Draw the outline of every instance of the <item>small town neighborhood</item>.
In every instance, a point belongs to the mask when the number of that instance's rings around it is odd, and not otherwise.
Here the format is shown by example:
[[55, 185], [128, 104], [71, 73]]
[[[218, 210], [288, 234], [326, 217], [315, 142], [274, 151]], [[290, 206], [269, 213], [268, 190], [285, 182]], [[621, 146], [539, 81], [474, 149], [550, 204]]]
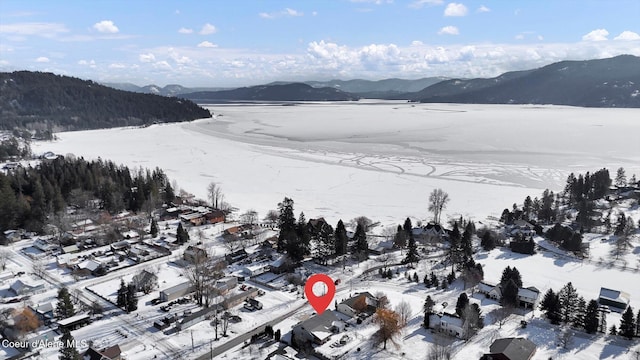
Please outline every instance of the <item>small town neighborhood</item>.
[[[364, 216], [337, 225], [336, 230], [322, 218], [294, 218], [293, 200], [287, 198], [261, 220], [252, 209], [240, 214], [223, 202], [219, 186], [211, 185], [209, 202], [197, 199], [184, 192], [157, 207], [110, 214], [98, 199], [86, 199], [84, 206], [66, 206], [64, 216], [46, 224], [44, 234], [18, 228], [5, 230], [0, 251], [0, 287], [3, 359], [50, 358], [76, 353], [88, 359], [116, 359], [240, 357], [274, 359], [316, 358], [321, 359], [359, 358], [363, 354], [382, 350], [403, 357], [419, 348], [422, 355], [413, 358], [446, 359], [456, 355], [461, 358], [529, 360], [544, 353], [575, 350], [575, 342], [610, 341], [619, 350], [637, 348], [638, 322], [637, 282], [637, 253], [638, 231], [633, 223], [639, 212], [640, 187], [637, 181], [610, 186], [586, 220], [571, 209], [561, 211], [559, 196], [553, 210], [555, 220], [565, 211], [566, 221], [541, 226], [547, 195], [504, 210], [502, 218], [477, 222], [462, 218], [439, 222], [448, 195], [440, 189], [434, 190], [430, 210], [434, 217], [426, 221], [407, 219], [385, 229]], [[338, 288], [333, 303], [321, 315], [311, 311], [304, 296], [305, 279], [316, 273], [329, 274]], [[635, 281], [618, 281], [615, 288], [600, 275], [591, 280], [561, 276], [551, 283], [545, 270], [537, 269], [536, 257], [547, 258], [560, 267], [570, 264], [627, 277]], [[552, 234], [558, 229], [569, 232], [568, 238], [557, 241]], [[4, 165], [7, 176], [22, 167]], [[569, 248], [569, 239], [580, 236], [579, 245]], [[564, 196], [571, 197], [571, 180]], [[595, 329], [588, 324], [595, 313]]]

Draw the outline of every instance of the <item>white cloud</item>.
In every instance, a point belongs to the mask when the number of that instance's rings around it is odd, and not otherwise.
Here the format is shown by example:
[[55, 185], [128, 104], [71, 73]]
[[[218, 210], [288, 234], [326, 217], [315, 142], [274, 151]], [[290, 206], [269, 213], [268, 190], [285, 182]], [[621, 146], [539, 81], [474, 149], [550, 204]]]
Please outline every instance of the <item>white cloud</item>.
[[318, 15], [317, 11], [313, 11], [312, 14], [312, 16], [317, 16]]
[[421, 8], [425, 6], [432, 6], [441, 5], [443, 4], [443, 0], [416, 0], [409, 4], [410, 9], [411, 8], [417, 8], [415, 9]]
[[582, 39], [584, 41], [604, 41], [608, 40], [607, 37], [610, 33], [605, 29], [596, 29], [583, 36]]
[[10, 24], [0, 23], [0, 34], [25, 35], [37, 35], [47, 37], [52, 37], [58, 34], [65, 33], [69, 31], [64, 24], [54, 23], [27, 22], [29, 23], [16, 23]]
[[203, 41], [197, 45], [197, 47], [204, 48], [215, 48], [219, 46], [208, 41]]
[[393, 3], [393, 0], [350, 0], [351, 2], [356, 3], [372, 3], [378, 5], [384, 4], [385, 3], [389, 4]]
[[191, 34], [193, 33], [193, 29], [189, 28], [183, 28], [185, 27], [178, 29], [178, 33], [183, 34]]
[[444, 16], [466, 16], [468, 11], [467, 7], [461, 3], [449, 3], [445, 9], [444, 12]]
[[103, 20], [93, 25], [93, 28], [99, 32], [104, 33], [118, 33], [119, 31], [118, 27], [110, 20]]
[[170, 64], [166, 61], [158, 61], [153, 64], [153, 66], [155, 69], [164, 70], [172, 70], [172, 68]]
[[439, 35], [457, 35], [459, 34], [459, 30], [457, 27], [453, 26], [444, 26], [446, 27], [442, 27], [438, 32]]
[[258, 14], [262, 18], [269, 19], [273, 19], [281, 17], [299, 17], [304, 16], [304, 13], [290, 8], [286, 8], [280, 11], [268, 13], [264, 12]]
[[38, 57], [35, 61], [39, 63], [46, 63], [50, 62], [50, 59], [46, 57], [42, 56], [43, 57]]
[[483, 5], [481, 5], [477, 10], [477, 12], [483, 13], [488, 12], [492, 11], [487, 7]]
[[153, 53], [150, 53], [146, 54], [140, 54], [139, 57], [139, 61], [145, 63], [150, 63], [155, 61], [156, 59], [154, 54]]
[[202, 35], [206, 35], [213, 34], [217, 32], [217, 30], [215, 26], [209, 23], [206, 23], [202, 28], [199, 33]]
[[108, 66], [111, 69], [125, 69], [127, 66], [125, 64], [119, 63], [113, 63]]
[[96, 66], [96, 64], [94, 60], [86, 61], [88, 60], [79, 60], [78, 63], [78, 65], [85, 66], [87, 66], [91, 68], [95, 68]]
[[628, 40], [626, 41], [640, 40], [640, 34], [630, 31], [624, 31], [614, 38], [614, 40]]
[[524, 34], [519, 34], [514, 37], [517, 40], [523, 40], [525, 38]]
[[537, 38], [539, 41], [543, 41], [544, 39], [545, 38], [541, 35], [538, 35]]

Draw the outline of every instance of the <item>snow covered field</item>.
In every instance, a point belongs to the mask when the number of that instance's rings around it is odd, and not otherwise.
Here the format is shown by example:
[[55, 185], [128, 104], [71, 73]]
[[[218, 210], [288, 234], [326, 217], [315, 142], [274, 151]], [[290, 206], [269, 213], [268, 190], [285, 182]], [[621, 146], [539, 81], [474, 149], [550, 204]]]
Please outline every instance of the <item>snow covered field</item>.
[[209, 107], [216, 117], [182, 124], [156, 125], [146, 128], [123, 128], [58, 134], [59, 141], [34, 144], [35, 152], [53, 151], [60, 154], [71, 153], [93, 159], [100, 157], [131, 166], [160, 167], [185, 190], [205, 199], [207, 184], [214, 181], [220, 184], [228, 202], [243, 211], [253, 207], [263, 216], [286, 196], [294, 198], [296, 212], [304, 211], [308, 218], [323, 216], [333, 225], [340, 217], [346, 220], [362, 215], [385, 224], [399, 223], [405, 216], [427, 219], [427, 198], [432, 189], [440, 187], [449, 193], [451, 198], [446, 214], [469, 216], [481, 221], [488, 215], [499, 215], [504, 208], [515, 202], [521, 202], [527, 195], [538, 196], [544, 188], [560, 190], [568, 173], [591, 171], [606, 167], [613, 171], [623, 165], [629, 174], [640, 173], [640, 143], [636, 140], [640, 129], [640, 111], [636, 109], [595, 109], [549, 106], [430, 104], [413, 104], [398, 102], [359, 101], [352, 103], [312, 103], [291, 105], [218, 105]]

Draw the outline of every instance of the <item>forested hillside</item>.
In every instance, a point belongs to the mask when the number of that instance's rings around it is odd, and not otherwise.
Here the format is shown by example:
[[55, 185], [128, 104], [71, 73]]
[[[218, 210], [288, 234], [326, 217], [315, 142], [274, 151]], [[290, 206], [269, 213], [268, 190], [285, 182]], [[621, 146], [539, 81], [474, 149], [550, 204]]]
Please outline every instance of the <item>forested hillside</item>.
[[20, 71], [11, 73], [0, 73], [0, 129], [26, 128], [34, 130], [51, 130], [55, 131], [92, 129], [125, 126], [136, 126], [150, 124], [157, 122], [182, 122], [211, 116], [210, 112], [188, 100], [148, 94], [133, 93], [114, 89], [92, 82], [71, 77], [39, 72]]
[[173, 201], [173, 191], [165, 174], [159, 169], [135, 172], [124, 166], [119, 166], [109, 161], [88, 161], [81, 159], [58, 158], [52, 161], [44, 161], [37, 167], [19, 168], [6, 175], [0, 173], [0, 232], [8, 229], [19, 228], [39, 232], [43, 230], [48, 221], [64, 210], [69, 204], [77, 208], [83, 208], [93, 199], [98, 199], [101, 208], [112, 214], [125, 209], [136, 212], [148, 208], [150, 209], [164, 201]]

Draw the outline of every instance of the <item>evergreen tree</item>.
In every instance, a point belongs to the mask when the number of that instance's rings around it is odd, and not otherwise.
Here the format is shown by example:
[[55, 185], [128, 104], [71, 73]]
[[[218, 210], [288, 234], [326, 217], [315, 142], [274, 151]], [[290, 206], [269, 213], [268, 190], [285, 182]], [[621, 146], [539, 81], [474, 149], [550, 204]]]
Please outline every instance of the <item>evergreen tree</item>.
[[468, 306], [469, 302], [469, 298], [465, 292], [462, 292], [459, 296], [457, 300], [455, 308], [455, 313], [462, 318], [464, 309]]
[[430, 320], [429, 318], [433, 311], [433, 306], [434, 308], [435, 303], [429, 295], [428, 295], [425, 301], [423, 308], [424, 315], [424, 319], [423, 323], [424, 327], [428, 329], [430, 326]]
[[153, 238], [157, 237], [159, 231], [157, 221], [154, 219], [151, 220], [150, 229], [150, 233], [152, 237]]
[[545, 294], [542, 301], [540, 305], [540, 309], [545, 312], [545, 316], [549, 319], [552, 324], [559, 324], [561, 319], [560, 310], [560, 304], [558, 296], [551, 288]]
[[190, 237], [187, 230], [185, 230], [182, 224], [182, 222], [180, 222], [177, 229], [176, 233], [177, 243], [180, 244], [184, 244], [188, 242], [190, 238]]
[[636, 319], [636, 336], [640, 336], [640, 310], [639, 308], [638, 313]]
[[576, 316], [577, 312], [578, 300], [578, 295], [576, 290], [573, 286], [571, 282], [569, 282], [558, 292], [558, 296], [560, 308], [561, 321], [565, 323], [571, 323]]
[[488, 251], [493, 250], [496, 246], [496, 242], [490, 231], [485, 231], [481, 239], [481, 245], [483, 249]]
[[627, 185], [627, 182], [625, 170], [623, 167], [619, 167], [617, 171], [615, 181], [615, 185], [618, 187], [623, 187]]
[[413, 281], [417, 283], [419, 282], [419, 278], [417, 274], [417, 273], [414, 272], [413, 279]]
[[403, 229], [408, 237], [412, 232], [413, 227], [412, 224], [411, 219], [408, 217], [407, 217], [403, 225]]
[[462, 236], [461, 243], [461, 248], [464, 259], [468, 259], [472, 258], [473, 253], [472, 246], [472, 236], [475, 231], [475, 227], [473, 222], [469, 221], [466, 226]]
[[505, 286], [502, 287], [502, 294], [501, 303], [503, 306], [507, 306], [518, 307], [518, 292], [519, 288], [513, 279], [509, 279]]
[[399, 248], [403, 249], [402, 248], [406, 247], [407, 243], [407, 234], [406, 232], [401, 225], [398, 225], [396, 234], [394, 237], [394, 243], [395, 247]]
[[126, 309], [127, 305], [127, 292], [128, 290], [126, 285], [123, 279], [121, 279], [120, 287], [119, 288], [117, 292], [117, 299], [116, 304], [119, 308]]
[[624, 337], [630, 340], [634, 337], [636, 330], [636, 325], [633, 311], [631, 306], [628, 306], [624, 313], [622, 315], [621, 321], [619, 329], [619, 334]]
[[579, 296], [576, 305], [575, 313], [574, 317], [572, 321], [574, 327], [579, 328], [581, 329], [585, 327], [586, 306], [587, 306], [585, 299], [581, 296]]
[[285, 197], [283, 201], [278, 204], [278, 225], [280, 232], [278, 237], [277, 248], [278, 252], [284, 252], [287, 248], [288, 244], [297, 242], [296, 225], [296, 221], [293, 208], [294, 202], [292, 199]]
[[75, 315], [75, 311], [73, 303], [72, 303], [70, 295], [66, 287], [62, 287], [59, 291], [57, 296], [58, 302], [56, 308], [56, 319], [61, 320]]
[[409, 235], [408, 249], [406, 257], [401, 261], [405, 264], [411, 264], [415, 263], [419, 261], [418, 251], [417, 250], [417, 246], [413, 233], [410, 232]]
[[618, 333], [618, 331], [615, 325], [612, 325], [609, 332], [610, 335], [617, 335]]
[[500, 283], [501, 286], [505, 286], [508, 282], [510, 280], [514, 281], [515, 285], [519, 288], [521, 288], [523, 284], [522, 281], [521, 276], [519, 272], [515, 267], [511, 268], [510, 266], [507, 266], [503, 271]]
[[60, 338], [61, 345], [59, 349], [59, 360], [82, 360], [82, 356], [81, 356], [76, 348], [75, 344], [75, 340], [71, 334], [68, 330], [63, 330], [61, 340]]
[[295, 226], [295, 230], [294, 230], [296, 241], [287, 241], [286, 248], [287, 252], [290, 258], [297, 262], [302, 260], [305, 255], [309, 253], [310, 236], [307, 225], [306, 219], [303, 212], [301, 212], [298, 221]]
[[439, 282], [437, 278], [437, 277], [433, 271], [432, 271], [430, 275], [431, 282], [432, 286], [436, 287], [437, 289]]
[[593, 334], [597, 332], [599, 321], [599, 312], [598, 310], [599, 306], [597, 300], [590, 300], [586, 308], [584, 319], [584, 327], [585, 331], [589, 334]]
[[138, 302], [138, 300], [136, 292], [136, 289], [135, 284], [131, 283], [127, 285], [126, 290], [126, 310], [128, 313], [137, 310]]
[[340, 255], [346, 254], [347, 245], [348, 239], [343, 221], [340, 219], [337, 223], [334, 236], [335, 240], [335, 254]]
[[352, 250], [352, 254], [361, 261], [368, 258], [368, 243], [367, 243], [365, 230], [361, 224], [357, 224], [356, 231], [353, 238], [354, 244]]

